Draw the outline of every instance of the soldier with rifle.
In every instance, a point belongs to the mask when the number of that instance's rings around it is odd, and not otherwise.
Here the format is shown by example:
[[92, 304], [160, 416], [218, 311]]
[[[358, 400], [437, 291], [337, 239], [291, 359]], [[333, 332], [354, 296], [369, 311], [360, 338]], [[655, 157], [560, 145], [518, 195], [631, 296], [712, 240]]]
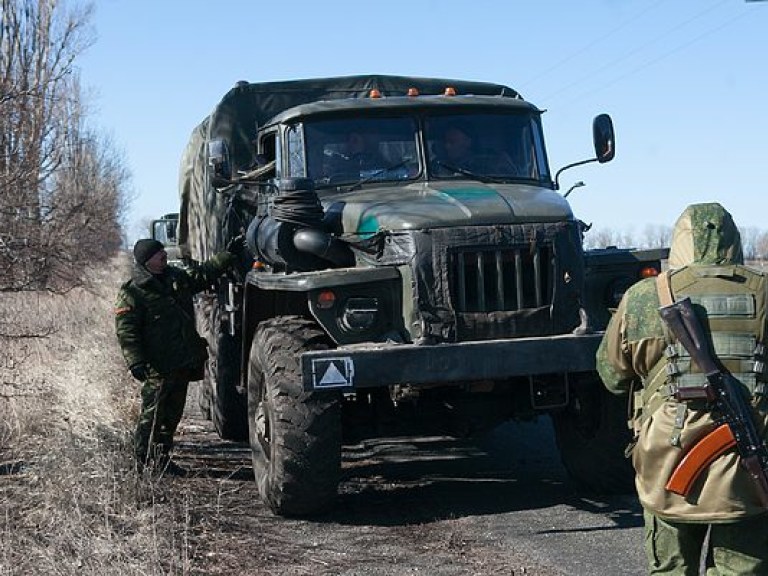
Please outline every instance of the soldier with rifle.
[[768, 450], [766, 443], [768, 416], [766, 350], [768, 339], [768, 276], [744, 265], [739, 232], [730, 215], [719, 203], [689, 205], [678, 219], [673, 232], [668, 271], [635, 284], [625, 294], [607, 329], [597, 353], [598, 372], [609, 391], [628, 395], [634, 440], [628, 449], [635, 469], [638, 495], [644, 510], [646, 552], [650, 574], [698, 575], [703, 557], [709, 574], [768, 574]]

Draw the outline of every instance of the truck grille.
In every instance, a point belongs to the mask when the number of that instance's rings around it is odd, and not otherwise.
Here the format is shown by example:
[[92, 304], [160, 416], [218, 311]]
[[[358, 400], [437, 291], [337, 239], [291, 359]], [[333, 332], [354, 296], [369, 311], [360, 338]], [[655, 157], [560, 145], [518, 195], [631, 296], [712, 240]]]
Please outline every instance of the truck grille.
[[470, 313], [476, 312], [515, 311], [524, 309], [537, 308], [551, 304], [553, 295], [554, 261], [552, 245], [539, 244], [535, 247], [527, 246], [498, 249], [493, 247], [467, 250], [460, 248], [450, 254], [451, 299], [455, 311]]

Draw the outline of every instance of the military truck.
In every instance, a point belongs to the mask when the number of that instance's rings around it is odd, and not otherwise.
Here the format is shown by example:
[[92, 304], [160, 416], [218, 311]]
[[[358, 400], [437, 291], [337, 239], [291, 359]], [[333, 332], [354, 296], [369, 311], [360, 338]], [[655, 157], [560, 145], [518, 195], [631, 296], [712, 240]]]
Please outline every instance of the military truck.
[[178, 243], [178, 237], [177, 233], [178, 229], [179, 213], [168, 213], [157, 219], [150, 221], [149, 230], [150, 237], [163, 243], [168, 254], [168, 262], [177, 265], [181, 264], [181, 252]]
[[630, 284], [660, 270], [665, 251], [602, 250], [585, 253], [581, 245], [588, 226], [574, 216], [558, 186], [561, 171], [584, 163], [611, 161], [615, 151], [613, 123], [605, 113], [593, 119], [594, 156], [565, 166], [553, 176], [548, 163], [541, 120], [543, 112], [507, 85], [446, 79], [369, 75], [262, 83], [239, 82], [192, 132], [181, 163], [179, 240], [184, 257], [204, 261], [236, 234], [246, 233], [248, 251], [239, 270], [213, 288], [197, 309], [211, 349], [201, 403], [223, 439], [248, 439], [260, 495], [274, 513], [285, 516], [314, 514], [332, 508], [340, 476], [342, 443], [350, 439], [411, 429], [403, 422], [463, 435], [485, 431], [508, 419], [551, 415], [562, 460], [577, 486], [612, 492], [631, 488], [632, 473], [623, 453], [627, 438], [623, 403], [605, 392], [594, 369], [594, 355], [610, 312]]

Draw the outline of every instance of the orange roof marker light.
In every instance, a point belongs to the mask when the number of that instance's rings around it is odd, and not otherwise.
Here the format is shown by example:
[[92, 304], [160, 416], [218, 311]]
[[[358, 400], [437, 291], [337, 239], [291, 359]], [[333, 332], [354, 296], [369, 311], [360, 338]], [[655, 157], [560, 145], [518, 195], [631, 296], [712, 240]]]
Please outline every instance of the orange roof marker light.
[[407, 92], [407, 96], [412, 97], [419, 96], [419, 91], [418, 89], [414, 87], [410, 87]]
[[370, 98], [381, 98], [382, 96], [381, 92], [377, 89], [376, 90], [375, 88], [370, 90], [369, 95]]
[[454, 87], [449, 86], [445, 88], [444, 92], [444, 96], [454, 96], [456, 95], [456, 91]]

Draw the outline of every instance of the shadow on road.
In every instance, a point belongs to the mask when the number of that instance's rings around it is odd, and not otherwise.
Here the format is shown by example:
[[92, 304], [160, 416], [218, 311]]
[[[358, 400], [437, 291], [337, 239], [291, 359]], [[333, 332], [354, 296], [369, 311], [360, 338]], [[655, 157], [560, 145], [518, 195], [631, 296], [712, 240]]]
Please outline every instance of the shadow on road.
[[[480, 439], [456, 439], [443, 436], [401, 436], [365, 439], [344, 446], [339, 496], [335, 508], [327, 515], [312, 520], [319, 522], [355, 526], [403, 526], [470, 516], [493, 515], [526, 510], [549, 509], [562, 505], [609, 517], [615, 529], [642, 526], [642, 514], [634, 496], [583, 496], [574, 492], [560, 463], [549, 419], [543, 418], [533, 422], [510, 422], [499, 427]], [[247, 444], [224, 441], [217, 437], [210, 422], [197, 419], [186, 424], [176, 446], [176, 458], [195, 478], [253, 483], [250, 449]], [[609, 527], [584, 527], [573, 530], [605, 530]], [[541, 532], [557, 533], [561, 529], [552, 528]]]
[[426, 438], [377, 438], [346, 448], [344, 458], [344, 474], [337, 508], [320, 521], [357, 525], [406, 525], [471, 516], [502, 514], [524, 510], [549, 509], [562, 505], [610, 517], [616, 529], [642, 525], [642, 514], [634, 496], [582, 496], [574, 492], [561, 466], [547, 423], [525, 424], [516, 423], [503, 426], [479, 442], [438, 437]]

